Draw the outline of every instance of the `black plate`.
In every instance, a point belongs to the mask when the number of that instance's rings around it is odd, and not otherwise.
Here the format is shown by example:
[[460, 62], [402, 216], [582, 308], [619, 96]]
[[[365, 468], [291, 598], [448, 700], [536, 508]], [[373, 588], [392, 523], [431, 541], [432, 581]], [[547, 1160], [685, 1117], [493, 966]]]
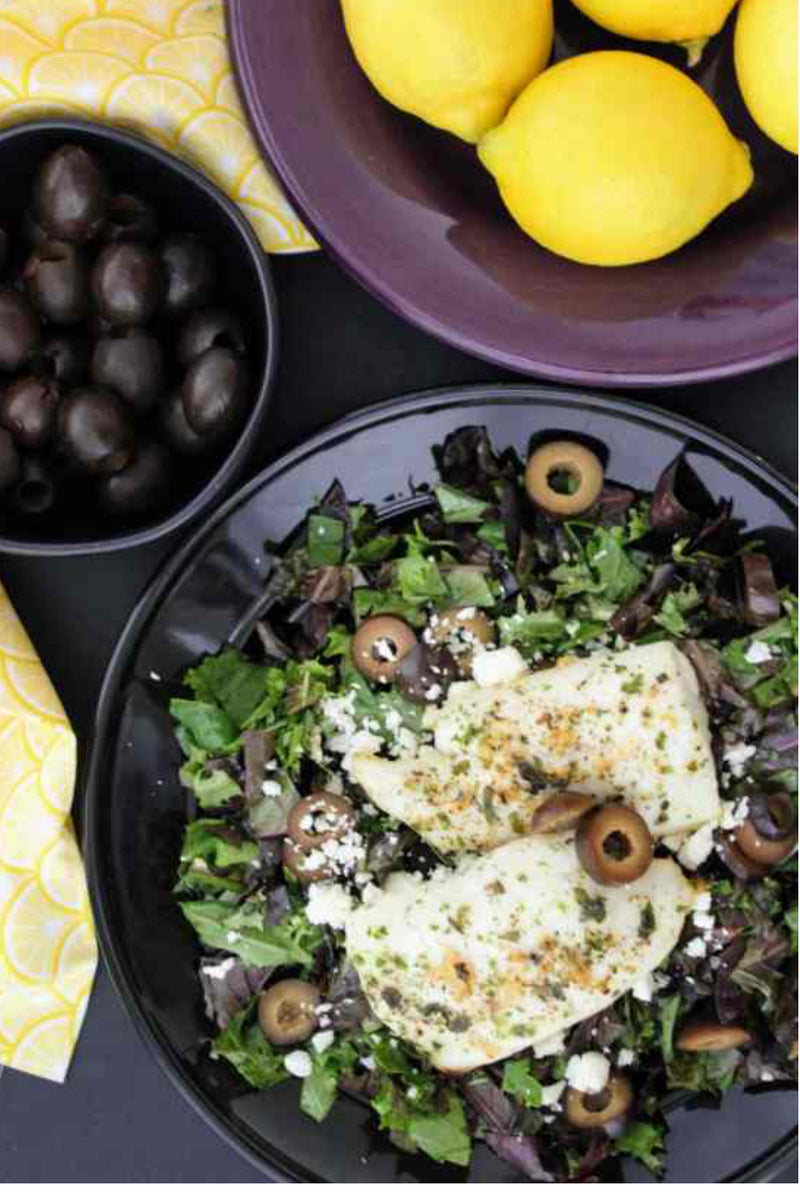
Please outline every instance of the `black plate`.
[[[318, 1126], [300, 1113], [295, 1093], [282, 1086], [264, 1093], [252, 1093], [224, 1063], [210, 1063], [199, 1045], [207, 1031], [196, 984], [197, 944], [171, 895], [184, 815], [177, 774], [179, 751], [171, 732], [166, 703], [183, 671], [204, 652], [214, 652], [241, 628], [262, 593], [269, 566], [264, 540], [282, 540], [334, 476], [342, 480], [350, 496], [382, 504], [435, 477], [430, 447], [464, 423], [485, 423], [497, 447], [513, 444], [523, 454], [531, 435], [543, 430], [594, 435], [608, 447], [610, 478], [649, 489], [662, 468], [682, 447], [713, 495], [734, 497], [737, 513], [767, 540], [787, 582], [796, 568], [797, 503], [793, 488], [767, 465], [727, 440], [677, 417], [604, 397], [558, 393], [535, 385], [443, 390], [374, 408], [324, 432], [268, 468], [228, 502], [188, 544], [157, 579], [130, 619], [110, 666], [101, 695], [87, 786], [85, 850], [96, 917], [107, 964], [135, 1023], [182, 1094], [224, 1138], [273, 1180], [305, 1182], [524, 1182], [481, 1148], [470, 1174], [397, 1153], [373, 1134], [369, 1110], [342, 1098], [325, 1124]], [[673, 1182], [765, 1182], [787, 1164], [796, 1148], [796, 1097], [776, 1090], [756, 1097], [738, 1093], [728, 1100], [724, 1114], [678, 1108], [674, 1113], [668, 1179]], [[640, 1169], [625, 1167], [627, 1181], [643, 1180]]]

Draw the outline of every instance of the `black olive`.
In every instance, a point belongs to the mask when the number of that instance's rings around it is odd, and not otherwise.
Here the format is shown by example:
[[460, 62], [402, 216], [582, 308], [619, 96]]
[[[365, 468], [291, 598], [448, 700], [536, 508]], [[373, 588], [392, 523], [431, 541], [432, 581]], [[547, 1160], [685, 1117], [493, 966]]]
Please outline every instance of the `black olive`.
[[410, 701], [420, 704], [435, 703], [445, 696], [451, 683], [459, 679], [460, 673], [458, 665], [453, 655], [445, 646], [431, 646], [421, 642], [407, 655], [402, 658], [395, 674], [395, 682], [403, 695]]
[[14, 371], [24, 364], [36, 348], [40, 337], [40, 324], [37, 316], [25, 297], [10, 288], [0, 289], [0, 370]]
[[103, 507], [110, 513], [116, 515], [142, 515], [163, 507], [169, 499], [174, 478], [174, 468], [171, 455], [164, 446], [156, 442], [139, 445], [129, 464], [115, 474], [101, 479], [98, 486], [98, 496]]
[[3, 273], [8, 255], [8, 236], [4, 229], [0, 226], [0, 277]]
[[21, 466], [19, 453], [12, 435], [5, 428], [0, 428], [0, 491], [6, 491], [19, 480]]
[[135, 436], [125, 405], [112, 392], [98, 388], [87, 387], [70, 392], [61, 403], [59, 418], [59, 433], [62, 446], [73, 461], [91, 473], [98, 475], [112, 474], [124, 468], [132, 458], [135, 448]]
[[163, 302], [164, 311], [171, 316], [179, 316], [210, 302], [216, 281], [216, 265], [213, 253], [199, 238], [187, 233], [168, 238], [161, 248], [161, 259], [165, 280]]
[[18, 445], [33, 449], [43, 446], [51, 437], [55, 429], [56, 415], [60, 397], [59, 385], [50, 379], [30, 375], [19, 378], [8, 386], [0, 399], [0, 424], [12, 434]]
[[161, 279], [158, 259], [154, 252], [145, 245], [134, 242], [121, 242], [107, 245], [96, 260], [92, 274], [92, 293], [100, 316], [114, 326], [141, 326], [149, 321], [157, 309], [161, 290]]
[[132, 329], [115, 332], [97, 342], [91, 362], [91, 379], [94, 384], [109, 387], [139, 412], [145, 412], [150, 409], [163, 391], [164, 373], [163, 353], [158, 340], [147, 333]]
[[94, 156], [83, 147], [66, 144], [48, 157], [39, 171], [34, 188], [34, 208], [40, 222], [54, 238], [84, 243], [93, 238], [102, 226], [108, 202], [108, 188], [104, 172]]
[[178, 359], [182, 365], [188, 366], [200, 355], [210, 349], [219, 347], [228, 348], [240, 354], [245, 353], [245, 344], [241, 323], [235, 315], [222, 309], [208, 308], [196, 312], [189, 316], [181, 331], [178, 343]]
[[157, 222], [154, 209], [147, 201], [134, 194], [118, 194], [113, 197], [109, 204], [105, 223], [101, 232], [101, 239], [110, 242], [130, 241], [151, 242], [157, 237]]
[[49, 234], [45, 229], [35, 218], [29, 209], [25, 215], [22, 224], [22, 238], [25, 243], [32, 248], [36, 248], [49, 239]]
[[26, 515], [41, 515], [47, 513], [53, 507], [57, 494], [56, 478], [46, 461], [34, 456], [27, 456], [22, 459], [20, 476], [13, 493], [13, 505], [19, 513]]
[[80, 249], [73, 244], [63, 241], [47, 240], [29, 256], [24, 268], [24, 279], [28, 297], [40, 313], [51, 323], [62, 326], [70, 326], [81, 322], [87, 314], [89, 305], [89, 282], [88, 267]]
[[180, 388], [169, 394], [162, 404], [159, 414], [159, 419], [162, 432], [168, 443], [181, 455], [198, 457], [208, 453], [214, 447], [207, 439], [198, 435], [186, 421]]
[[208, 350], [194, 361], [187, 372], [181, 390], [184, 411], [188, 423], [198, 434], [211, 441], [220, 440], [232, 432], [241, 422], [248, 406], [249, 391], [247, 370], [241, 358], [229, 349], [217, 348]]
[[34, 361], [34, 371], [41, 376], [50, 377], [65, 387], [73, 387], [83, 382], [88, 374], [90, 355], [90, 345], [81, 335], [73, 333], [57, 335], [47, 339], [37, 351]]

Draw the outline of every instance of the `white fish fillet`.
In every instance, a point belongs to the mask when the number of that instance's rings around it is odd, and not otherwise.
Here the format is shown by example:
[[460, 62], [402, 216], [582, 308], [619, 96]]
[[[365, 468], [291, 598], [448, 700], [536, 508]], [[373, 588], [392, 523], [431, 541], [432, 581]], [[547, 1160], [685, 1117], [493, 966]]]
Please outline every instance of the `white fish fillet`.
[[546, 1039], [610, 1005], [664, 960], [676, 943], [695, 898], [692, 887], [674, 861], [659, 858], [636, 883], [618, 889], [596, 886], [581, 868], [572, 841], [560, 836], [534, 836], [514, 841], [426, 881], [408, 875], [350, 914], [346, 924], [347, 954], [356, 967], [375, 1015], [444, 1070], [465, 1071], [496, 1061]]
[[719, 818], [720, 802], [706, 711], [692, 665], [672, 644], [662, 643], [603, 654], [525, 675], [512, 683], [483, 688], [472, 682], [454, 684], [442, 709], [429, 711], [427, 722], [435, 731], [435, 747], [424, 747], [415, 759], [393, 761], [356, 751], [349, 761], [350, 774], [378, 807], [409, 825], [442, 853], [488, 850], [527, 833], [532, 814], [556, 791], [565, 788], [596, 795], [599, 799], [621, 798], [639, 811], [656, 837], [687, 833]]

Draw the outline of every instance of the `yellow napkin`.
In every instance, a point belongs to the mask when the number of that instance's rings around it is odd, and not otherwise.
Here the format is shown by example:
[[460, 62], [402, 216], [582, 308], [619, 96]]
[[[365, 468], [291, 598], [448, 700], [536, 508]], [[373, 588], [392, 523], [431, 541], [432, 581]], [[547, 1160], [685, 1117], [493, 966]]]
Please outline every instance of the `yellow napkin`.
[[76, 742], [63, 708], [4, 590], [0, 585], [0, 1063], [52, 1080], [63, 1081], [81, 1028], [97, 964], [97, 950], [85, 878], [70, 815], [75, 782]]
[[56, 115], [74, 114], [134, 129], [201, 168], [240, 205], [253, 224], [266, 250], [275, 253], [301, 252], [317, 248], [261, 160], [239, 102], [225, 42], [223, 0], [0, 0], [0, 126]]

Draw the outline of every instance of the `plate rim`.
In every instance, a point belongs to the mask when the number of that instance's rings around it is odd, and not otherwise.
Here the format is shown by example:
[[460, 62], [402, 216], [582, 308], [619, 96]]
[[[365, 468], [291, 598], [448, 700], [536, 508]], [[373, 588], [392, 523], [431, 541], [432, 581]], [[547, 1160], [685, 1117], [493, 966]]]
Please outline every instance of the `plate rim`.
[[[102, 958], [116, 992], [136, 1030], [171, 1083], [211, 1129], [261, 1173], [278, 1182], [328, 1182], [304, 1170], [302, 1164], [270, 1147], [274, 1156], [268, 1161], [256, 1134], [243, 1123], [235, 1128], [227, 1124], [206, 1092], [178, 1063], [175, 1049], [146, 1014], [125, 967], [111, 927], [111, 896], [98, 882], [102, 778], [119, 683], [149, 618], [186, 566], [216, 529], [257, 493], [306, 458], [327, 447], [341, 435], [354, 435], [391, 420], [448, 407], [467, 410], [492, 403], [511, 406], [585, 406], [627, 421], [631, 417], [669, 431], [686, 434], [709, 448], [723, 448], [728, 456], [758, 472], [798, 512], [798, 489], [766, 460], [727, 437], [684, 416], [610, 395], [558, 390], [533, 381], [526, 384], [482, 383], [423, 390], [371, 405], [319, 430], [281, 455], [242, 486], [194, 530], [177, 552], [162, 563], [136, 602], [118, 638], [104, 674], [87, 752], [82, 756], [78, 790], [81, 794], [82, 850]], [[798, 1154], [797, 1131], [787, 1134], [739, 1170], [729, 1182], [768, 1182]]]
[[[798, 354], [798, 335], [791, 331], [782, 345], [754, 356], [729, 357], [722, 361], [686, 370], [672, 371], [664, 370], [641, 373], [570, 367], [541, 361], [535, 362], [518, 353], [483, 345], [423, 310], [418, 302], [392, 288], [383, 288], [361, 255], [338, 236], [327, 231], [320, 207], [301, 185], [274, 136], [271, 121], [258, 97], [256, 74], [250, 55], [246, 26], [254, 11], [247, 0], [227, 0], [225, 20], [232, 63], [239, 93], [251, 132], [286, 192], [291, 204], [320, 246], [328, 253], [374, 298], [401, 318], [440, 340], [468, 354], [520, 373], [571, 384], [614, 388], [648, 388], [689, 385], [738, 377], [791, 359]], [[798, 316], [798, 300], [795, 296], [789, 328], [795, 329]]]

